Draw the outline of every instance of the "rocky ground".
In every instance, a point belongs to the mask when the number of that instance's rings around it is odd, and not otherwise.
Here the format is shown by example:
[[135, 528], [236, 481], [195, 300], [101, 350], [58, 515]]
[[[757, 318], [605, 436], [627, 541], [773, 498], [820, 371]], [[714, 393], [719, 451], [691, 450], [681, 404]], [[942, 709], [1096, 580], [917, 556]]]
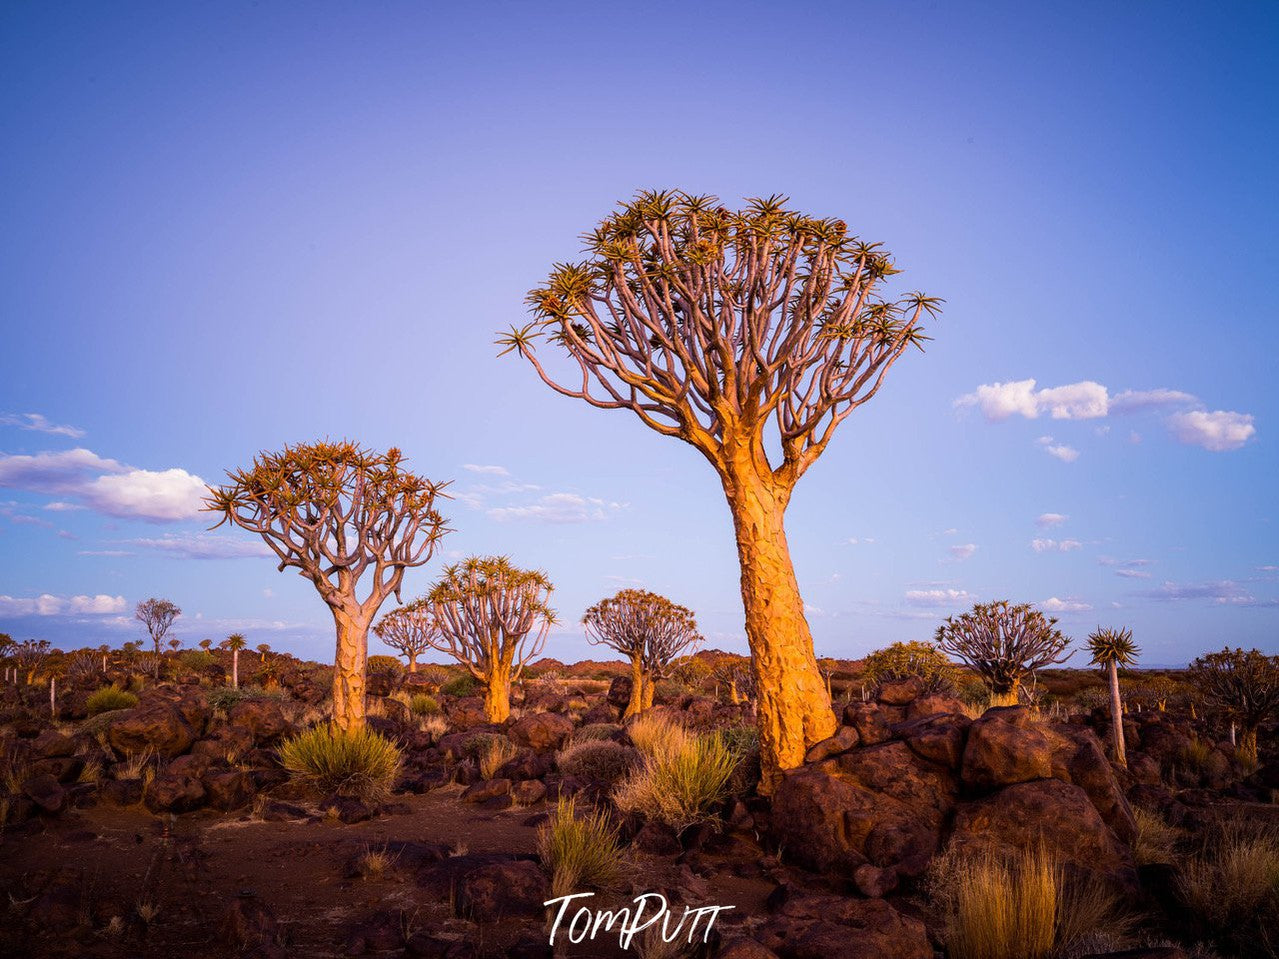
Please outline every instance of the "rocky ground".
[[[9, 771], [0, 871], [8, 912], [0, 928], [0, 948], [6, 956], [190, 957], [383, 955], [420, 957], [547, 956], [549, 877], [536, 856], [536, 832], [557, 796], [605, 801], [607, 784], [562, 773], [556, 753], [584, 725], [622, 744], [628, 739], [618, 720], [626, 681], [526, 683], [515, 719], [499, 727], [486, 725], [477, 698], [448, 696], [418, 678], [408, 686], [438, 695], [446, 722], [423, 723], [393, 698], [405, 679], [382, 682], [372, 724], [402, 745], [406, 759], [390, 803], [375, 807], [350, 797], [305, 795], [279, 765], [276, 746], [313, 717], [323, 684], [286, 676], [283, 695], [239, 699], [223, 709], [211, 704], [208, 682], [148, 685], [134, 707], [87, 718], [71, 694], [56, 725], [14, 687], [6, 689], [0, 736]], [[954, 700], [903, 682], [880, 688], [876, 699], [842, 705], [837, 735], [813, 747], [804, 766], [788, 774], [771, 799], [755, 796], [745, 777], [711, 822], [678, 836], [652, 821], [617, 816], [628, 857], [625, 881], [598, 900], [620, 906], [641, 892], [662, 892], [674, 904], [734, 906], [720, 916], [704, 954], [736, 958], [934, 959], [942, 945], [928, 886], [929, 867], [942, 853], [1045, 845], [1071, 870], [1115, 887], [1142, 917], [1145, 941], [1184, 934], [1174, 893], [1176, 864], [1143, 861], [1134, 810], [1146, 809], [1189, 834], [1227, 818], [1279, 822], [1274, 764], [1249, 772], [1226, 743], [1201, 744], [1202, 722], [1174, 712], [1148, 711], [1129, 717], [1130, 769], [1113, 766], [1102, 744], [1108, 718], [1102, 711], [1053, 717], [1019, 707], [975, 712]], [[657, 707], [698, 730], [749, 727], [749, 707], [682, 692]], [[513, 756], [486, 778], [474, 749], [484, 734], [508, 739]], [[571, 956], [630, 955], [602, 938], [559, 953]]]

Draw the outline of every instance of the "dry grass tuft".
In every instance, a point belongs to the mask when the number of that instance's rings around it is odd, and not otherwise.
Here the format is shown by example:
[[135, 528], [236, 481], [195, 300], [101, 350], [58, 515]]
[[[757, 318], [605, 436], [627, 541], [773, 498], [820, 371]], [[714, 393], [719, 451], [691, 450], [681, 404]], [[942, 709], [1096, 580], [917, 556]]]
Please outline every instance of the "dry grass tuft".
[[322, 794], [335, 794], [356, 797], [366, 802], [381, 802], [387, 798], [400, 766], [401, 755], [397, 745], [368, 729], [345, 733], [326, 725], [312, 728], [286, 741], [279, 749], [281, 763], [297, 781]]
[[1175, 862], [1176, 848], [1182, 835], [1181, 831], [1167, 824], [1158, 814], [1139, 807], [1133, 810], [1137, 828], [1137, 835], [1134, 851], [1138, 865], [1159, 864], [1169, 864]]
[[1274, 941], [1274, 930], [1279, 928], [1279, 833], [1272, 829], [1247, 829], [1236, 825], [1222, 828], [1209, 839], [1199, 854], [1184, 864], [1178, 883], [1178, 896], [1198, 923], [1225, 949], [1239, 949], [1246, 954], [1267, 954], [1254, 952], [1262, 943], [1275, 954], [1279, 941]]
[[622, 877], [622, 854], [616, 827], [611, 824], [605, 813], [596, 809], [579, 814], [574, 799], [560, 798], [549, 822], [540, 827], [538, 833], [539, 856], [552, 875], [552, 897], [559, 897], [579, 890], [584, 886], [608, 888], [616, 884]]
[[654, 717], [638, 720], [630, 729], [631, 736], [642, 756], [641, 765], [618, 783], [613, 797], [619, 809], [626, 813], [634, 812], [666, 825], [678, 833], [710, 818], [710, 808], [727, 795], [738, 758], [720, 734], [697, 736], [670, 720]]
[[486, 780], [494, 778], [498, 770], [509, 761], [517, 756], [519, 750], [510, 740], [503, 736], [494, 736], [486, 741], [479, 749], [476, 757], [481, 777]]

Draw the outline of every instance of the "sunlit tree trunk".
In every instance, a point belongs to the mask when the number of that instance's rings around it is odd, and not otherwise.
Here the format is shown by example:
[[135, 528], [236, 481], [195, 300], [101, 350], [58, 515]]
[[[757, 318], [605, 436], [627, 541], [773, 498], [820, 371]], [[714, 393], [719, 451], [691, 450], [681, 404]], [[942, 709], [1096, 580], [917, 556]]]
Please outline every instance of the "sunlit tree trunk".
[[416, 673], [416, 662], [418, 654], [414, 651], [410, 651], [408, 654], [408, 662], [407, 671], [411, 674]]
[[495, 661], [486, 679], [484, 703], [486, 716], [490, 723], [501, 723], [507, 720], [510, 715], [511, 670], [510, 663]]
[[232, 649], [232, 674], [233, 688], [238, 689], [238, 649]]
[[358, 615], [352, 616], [338, 609], [333, 609], [337, 638], [333, 691], [333, 724], [341, 732], [350, 732], [363, 728], [366, 722], [365, 695], [368, 619]]
[[633, 655], [631, 662], [631, 671], [632, 685], [630, 698], [622, 719], [640, 714], [643, 708], [644, 682], [644, 673], [641, 655]]
[[647, 672], [642, 675], [642, 696], [640, 710], [643, 711], [652, 708], [654, 700], [656, 681], [653, 674]]
[[1239, 754], [1249, 763], [1255, 766], [1257, 762], [1257, 732], [1256, 728], [1243, 727], [1238, 750]]
[[1116, 760], [1121, 767], [1127, 767], [1120, 688], [1117, 662], [1112, 659], [1109, 664], [1110, 696], [1111, 700], [1113, 735]]
[[745, 612], [745, 623], [757, 688], [757, 721], [764, 765], [760, 791], [770, 794], [782, 770], [800, 765], [809, 746], [832, 735], [837, 725], [816, 658], [782, 522], [790, 490], [778, 489], [755, 463], [737, 464], [723, 482], [733, 518], [741, 568], [741, 586]]

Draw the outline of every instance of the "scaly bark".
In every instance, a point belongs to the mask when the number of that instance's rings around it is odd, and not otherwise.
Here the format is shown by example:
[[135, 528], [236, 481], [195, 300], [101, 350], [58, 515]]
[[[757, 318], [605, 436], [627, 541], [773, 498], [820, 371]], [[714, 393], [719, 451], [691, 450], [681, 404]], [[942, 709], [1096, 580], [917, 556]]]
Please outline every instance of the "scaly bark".
[[834, 734], [837, 724], [815, 655], [782, 521], [791, 490], [772, 482], [755, 462], [746, 462], [723, 478], [733, 519], [741, 567], [741, 586], [746, 618], [746, 628], [758, 693], [757, 716], [762, 758], [761, 793], [771, 793], [783, 770], [801, 765], [808, 747]]
[[1122, 713], [1122, 703], [1120, 691], [1117, 662], [1112, 659], [1109, 663], [1109, 673], [1113, 736], [1116, 760], [1120, 766], [1127, 768], [1126, 754]]
[[351, 732], [363, 728], [366, 722], [365, 683], [367, 656], [367, 638], [369, 618], [360, 614], [352, 615], [334, 607], [333, 611], [337, 636], [333, 690], [333, 724], [341, 732]]
[[644, 674], [641, 656], [637, 654], [632, 656], [631, 665], [631, 672], [632, 684], [629, 702], [623, 716], [623, 720], [639, 714], [643, 710]]
[[496, 662], [484, 681], [485, 687], [485, 710], [488, 721], [497, 724], [506, 721], [510, 715], [511, 670], [509, 663]]

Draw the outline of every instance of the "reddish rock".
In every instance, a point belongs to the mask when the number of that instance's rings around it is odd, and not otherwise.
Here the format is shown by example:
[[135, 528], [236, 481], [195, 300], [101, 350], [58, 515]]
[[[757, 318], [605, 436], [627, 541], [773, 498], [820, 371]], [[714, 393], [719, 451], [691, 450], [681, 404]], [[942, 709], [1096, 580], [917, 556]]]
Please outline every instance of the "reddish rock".
[[856, 728], [852, 726], [842, 725], [837, 730], [835, 734], [813, 745], [805, 755], [805, 763], [815, 763], [844, 752], [855, 747], [859, 744], [860, 738]]
[[968, 730], [972, 723], [964, 714], [944, 713], [935, 713], [894, 725], [892, 732], [894, 736], [904, 741], [910, 750], [921, 758], [954, 771], [960, 770]]
[[547, 791], [545, 784], [538, 779], [529, 779], [514, 783], [511, 788], [510, 795], [514, 802], [523, 806], [531, 805], [540, 801], [545, 798]]
[[204, 776], [202, 782], [206, 792], [208, 805], [217, 810], [228, 811], [238, 809], [248, 804], [253, 798], [256, 791], [253, 775], [247, 771], [228, 770], [207, 772]]
[[228, 725], [233, 728], [242, 728], [250, 734], [255, 745], [270, 744], [292, 729], [277, 701], [263, 699], [250, 699], [238, 702], [231, 709], [228, 716]]
[[75, 744], [72, 738], [54, 729], [44, 729], [31, 744], [31, 754], [34, 759], [45, 759], [69, 757], [75, 753]]
[[508, 779], [499, 778], [490, 780], [478, 782], [470, 786], [462, 793], [460, 798], [463, 802], [474, 803], [479, 803], [510, 794], [512, 782]]
[[457, 903], [459, 914], [479, 922], [485, 922], [520, 916], [541, 918], [545, 912], [543, 904], [549, 896], [549, 885], [545, 873], [537, 863], [529, 860], [513, 860], [481, 866], [464, 874], [458, 882]]
[[1102, 872], [1128, 883], [1136, 883], [1131, 852], [1105, 823], [1084, 790], [1078, 786], [1055, 779], [1045, 779], [1011, 786], [980, 800], [960, 805], [955, 812], [951, 848], [998, 852], [1010, 849], [1029, 849], [1040, 843], [1060, 861], [1084, 870]]
[[754, 939], [738, 936], [731, 938], [725, 939], [720, 948], [715, 954], [716, 959], [778, 959], [777, 954], [764, 946]]
[[146, 789], [144, 799], [145, 806], [154, 813], [165, 812], [182, 813], [192, 811], [204, 805], [205, 791], [201, 781], [194, 776], [170, 774], [166, 771], [155, 779]]
[[523, 717], [510, 727], [508, 734], [511, 740], [518, 745], [525, 746], [541, 752], [559, 749], [565, 740], [573, 732], [573, 723], [567, 717], [552, 713], [533, 713]]
[[881, 706], [876, 703], [851, 703], [845, 707], [843, 720], [845, 725], [853, 726], [859, 734], [861, 743], [868, 745], [888, 740], [891, 736], [890, 726], [904, 718], [903, 711], [897, 708]]
[[877, 702], [883, 705], [892, 706], [904, 706], [916, 700], [925, 694], [926, 690], [923, 682], [915, 678], [884, 682], [880, 685], [875, 696]]
[[488, 724], [488, 718], [484, 708], [483, 700], [477, 697], [467, 697], [454, 701], [446, 707], [446, 714], [451, 728], [460, 729], [470, 729], [477, 726], [483, 726]]
[[913, 720], [939, 714], [955, 714], [967, 718], [963, 702], [951, 696], [940, 694], [930, 694], [921, 697], [906, 705], [906, 720]]
[[110, 745], [119, 753], [132, 756], [150, 751], [164, 758], [175, 757], [189, 750], [196, 740], [197, 734], [176, 706], [162, 703], [157, 703], [147, 706], [139, 706], [124, 713], [110, 725], [107, 735]]
[[974, 722], [969, 731], [962, 761], [961, 774], [964, 785], [972, 789], [984, 790], [1051, 777], [1053, 773], [1053, 745], [1047, 735], [1035, 726], [1025, 707], [1000, 707], [990, 709], [982, 718]]
[[933, 959], [934, 954], [922, 921], [903, 915], [882, 899], [856, 899], [833, 896], [794, 897], [783, 904], [778, 916], [767, 921], [758, 932], [759, 941], [783, 959], [896, 959]]
[[67, 792], [53, 775], [46, 772], [29, 777], [22, 785], [22, 793], [45, 813], [56, 814], [62, 811], [67, 802]]

